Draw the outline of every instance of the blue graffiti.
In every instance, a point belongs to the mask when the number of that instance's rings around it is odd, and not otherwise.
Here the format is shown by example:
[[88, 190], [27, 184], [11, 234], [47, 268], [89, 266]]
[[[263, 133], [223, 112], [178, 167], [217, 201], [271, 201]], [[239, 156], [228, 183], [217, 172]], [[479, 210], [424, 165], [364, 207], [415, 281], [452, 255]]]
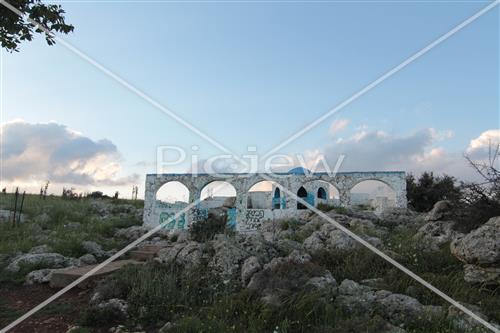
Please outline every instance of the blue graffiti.
[[185, 215], [184, 213], [179, 216], [178, 220], [175, 219], [175, 213], [171, 212], [161, 212], [160, 215], [159, 221], [162, 226], [163, 229], [172, 230], [177, 228], [178, 229], [184, 229], [185, 225]]
[[236, 222], [237, 212], [236, 208], [229, 208], [227, 212], [227, 221], [226, 226], [230, 229], [235, 229], [236, 227]]

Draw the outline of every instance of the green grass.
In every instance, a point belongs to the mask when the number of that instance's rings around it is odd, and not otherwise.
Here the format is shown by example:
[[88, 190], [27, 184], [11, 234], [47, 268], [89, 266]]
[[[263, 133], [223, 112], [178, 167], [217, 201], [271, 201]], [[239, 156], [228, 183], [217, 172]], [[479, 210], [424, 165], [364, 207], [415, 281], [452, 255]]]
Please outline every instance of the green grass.
[[[53, 196], [49, 196], [43, 199], [36, 195], [26, 195], [23, 207], [23, 213], [26, 217], [26, 221], [15, 226], [8, 223], [0, 223], [0, 254], [14, 254], [20, 252], [26, 253], [32, 248], [39, 245], [46, 244], [53, 248], [54, 252], [71, 257], [78, 257], [86, 253], [81, 246], [82, 241], [95, 241], [106, 250], [124, 247], [127, 242], [111, 238], [116, 229], [142, 224], [141, 218], [127, 214], [118, 215], [122, 204], [132, 204], [140, 208], [144, 201], [118, 200], [104, 199], [112, 207], [110, 216], [105, 219], [101, 218], [92, 206], [92, 202], [101, 200], [84, 199], [72, 200]], [[13, 209], [13, 194], [4, 195], [0, 193], [0, 209]], [[2, 272], [1, 281], [19, 283], [22, 273], [10, 274]], [[43, 214], [47, 214], [48, 218], [44, 220], [37, 218]]]

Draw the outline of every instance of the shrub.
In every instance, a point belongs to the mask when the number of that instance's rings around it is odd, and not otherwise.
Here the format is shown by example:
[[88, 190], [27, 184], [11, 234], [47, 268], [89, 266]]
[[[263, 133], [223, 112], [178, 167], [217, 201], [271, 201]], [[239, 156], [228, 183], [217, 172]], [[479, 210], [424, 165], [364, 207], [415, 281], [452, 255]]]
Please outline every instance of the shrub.
[[461, 195], [460, 188], [455, 185], [455, 178], [447, 175], [440, 176], [436, 176], [431, 172], [424, 172], [417, 180], [411, 173], [407, 176], [406, 181], [408, 205], [417, 212], [426, 212], [432, 209], [435, 203], [441, 200], [457, 200]]
[[198, 221], [190, 225], [189, 232], [192, 239], [198, 242], [205, 242], [212, 239], [216, 234], [220, 234], [226, 232], [226, 224], [227, 216], [216, 216], [215, 214], [209, 213], [207, 220]]

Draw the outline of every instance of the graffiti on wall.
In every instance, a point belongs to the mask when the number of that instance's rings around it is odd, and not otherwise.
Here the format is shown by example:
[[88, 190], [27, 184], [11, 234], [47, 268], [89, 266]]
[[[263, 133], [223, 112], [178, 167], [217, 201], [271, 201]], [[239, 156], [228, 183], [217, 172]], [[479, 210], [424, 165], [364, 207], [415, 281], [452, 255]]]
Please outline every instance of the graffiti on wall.
[[163, 225], [162, 228], [165, 229], [169, 230], [180, 229], [184, 229], [186, 225], [186, 220], [185, 213], [183, 213], [176, 217], [176, 213], [174, 212], [161, 212], [160, 215], [159, 219], [159, 223]]
[[230, 229], [236, 229], [236, 223], [237, 213], [237, 209], [235, 208], [229, 208], [227, 212], [227, 219], [226, 226]]
[[190, 216], [192, 223], [197, 222], [204, 221], [208, 219], [208, 209], [204, 208], [196, 207], [190, 210]]

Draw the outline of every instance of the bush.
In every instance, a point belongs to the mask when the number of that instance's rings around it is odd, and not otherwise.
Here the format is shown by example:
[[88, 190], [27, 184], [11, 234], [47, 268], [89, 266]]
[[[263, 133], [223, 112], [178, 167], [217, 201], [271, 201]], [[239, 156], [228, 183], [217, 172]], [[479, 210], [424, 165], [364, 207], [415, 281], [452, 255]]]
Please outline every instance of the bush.
[[455, 178], [447, 175], [440, 176], [436, 176], [431, 172], [425, 172], [417, 179], [411, 174], [409, 174], [406, 179], [407, 195], [408, 205], [417, 212], [426, 212], [432, 209], [435, 203], [441, 200], [446, 200], [457, 201], [461, 196], [461, 192], [459, 187], [455, 185]]
[[215, 214], [209, 213], [207, 220], [198, 221], [192, 224], [191, 225], [189, 231], [192, 239], [198, 242], [205, 242], [213, 239], [216, 234], [220, 234], [226, 232], [226, 224], [227, 216], [216, 216]]

